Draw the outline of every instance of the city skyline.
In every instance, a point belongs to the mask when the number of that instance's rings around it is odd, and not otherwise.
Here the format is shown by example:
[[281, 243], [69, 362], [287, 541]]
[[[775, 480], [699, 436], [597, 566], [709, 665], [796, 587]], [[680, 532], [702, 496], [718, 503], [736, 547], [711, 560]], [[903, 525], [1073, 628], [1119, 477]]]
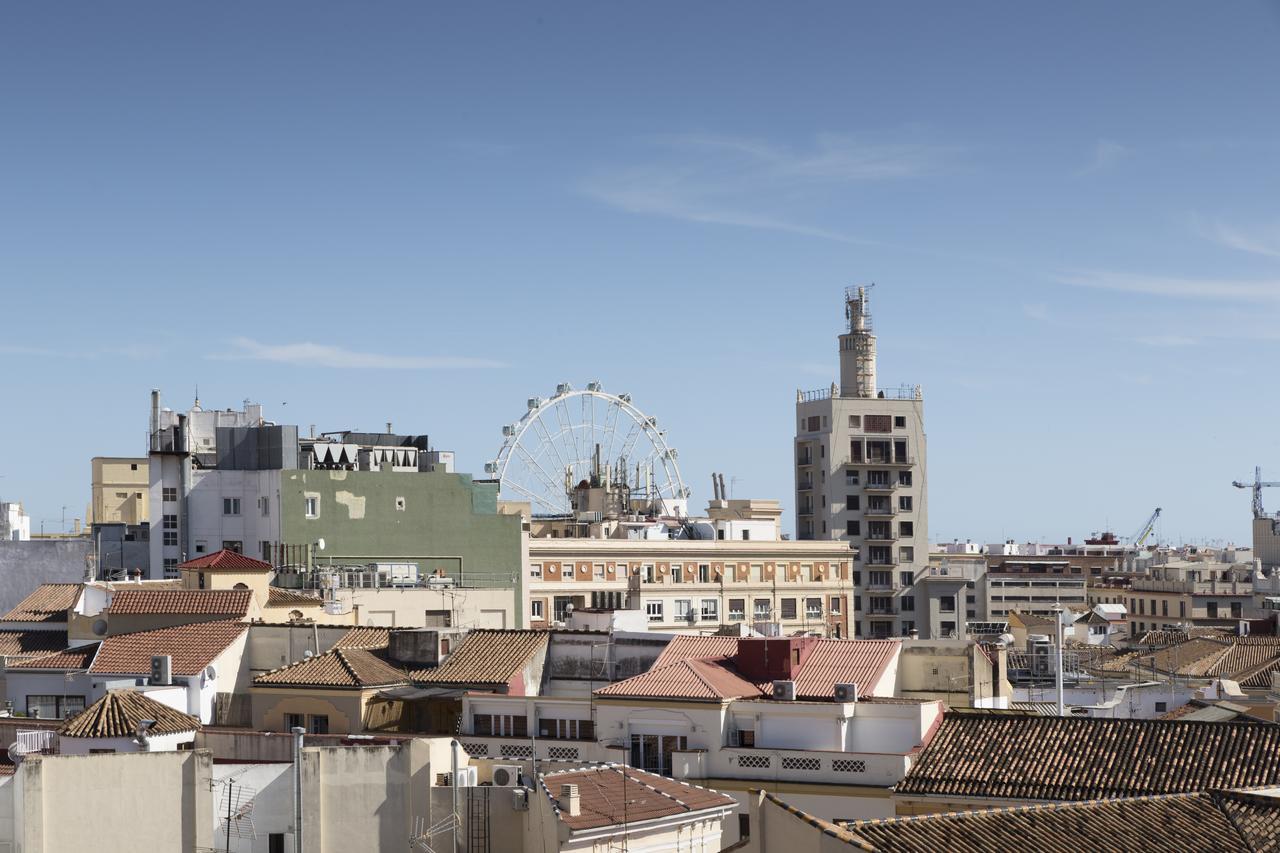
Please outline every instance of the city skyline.
[[809, 21], [752, 5], [728, 17], [707, 9], [537, 11], [510, 6], [496, 21], [475, 10], [395, 8], [355, 15], [333, 6], [211, 10], [199, 26], [160, 5], [134, 4], [67, 17], [34, 6], [11, 14], [0, 44], [13, 124], [0, 161], [0, 261], [6, 322], [0, 345], [10, 403], [0, 467], [0, 498], [24, 501], [39, 526], [84, 513], [91, 456], [144, 454], [148, 390], [159, 387], [168, 406], [234, 406], [251, 397], [277, 422], [426, 432], [478, 478], [529, 395], [549, 395], [559, 381], [628, 392], [667, 429], [698, 508], [708, 472], [724, 471], [736, 496], [782, 499], [794, 533], [791, 446], [795, 390], [825, 387], [836, 377], [843, 287], [874, 282], [881, 385], [922, 384], [928, 425], [932, 538], [1065, 540], [1108, 527], [1125, 536], [1161, 505], [1161, 537], [1249, 542], [1249, 496], [1230, 481], [1280, 469], [1262, 371], [1275, 357], [1280, 245], [1273, 159], [1280, 142], [1280, 112], [1264, 82], [1280, 70], [1280, 16], [1262, 3], [1215, 11], [1188, 4], [1041, 10], [937, 9], [927, 20], [893, 10], [835, 7]]

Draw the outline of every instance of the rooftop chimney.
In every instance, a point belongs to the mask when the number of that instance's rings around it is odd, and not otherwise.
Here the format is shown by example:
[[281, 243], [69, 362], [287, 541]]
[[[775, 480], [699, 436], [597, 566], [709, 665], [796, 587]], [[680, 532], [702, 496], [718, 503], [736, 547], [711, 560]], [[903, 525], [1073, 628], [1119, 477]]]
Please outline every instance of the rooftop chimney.
[[573, 817], [580, 816], [581, 812], [581, 806], [578, 786], [575, 784], [562, 784], [559, 802], [560, 809], [566, 814]]

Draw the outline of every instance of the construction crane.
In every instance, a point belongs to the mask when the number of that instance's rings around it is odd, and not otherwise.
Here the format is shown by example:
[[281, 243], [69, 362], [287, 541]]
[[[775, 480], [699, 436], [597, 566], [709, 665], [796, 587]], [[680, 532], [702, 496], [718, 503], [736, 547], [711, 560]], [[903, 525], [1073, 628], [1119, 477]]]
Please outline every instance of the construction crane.
[[1254, 518], [1265, 518], [1266, 514], [1263, 507], [1262, 496], [1262, 488], [1280, 486], [1280, 482], [1261, 480], [1261, 471], [1260, 466], [1255, 468], [1255, 479], [1252, 483], [1237, 481], [1233, 481], [1232, 486], [1243, 489], [1252, 489], [1252, 507]]
[[1141, 548], [1154, 529], [1155, 523], [1163, 510], [1158, 506], [1144, 523], [1137, 534], [1134, 535], [1131, 540], [1132, 547], [1136, 550]]

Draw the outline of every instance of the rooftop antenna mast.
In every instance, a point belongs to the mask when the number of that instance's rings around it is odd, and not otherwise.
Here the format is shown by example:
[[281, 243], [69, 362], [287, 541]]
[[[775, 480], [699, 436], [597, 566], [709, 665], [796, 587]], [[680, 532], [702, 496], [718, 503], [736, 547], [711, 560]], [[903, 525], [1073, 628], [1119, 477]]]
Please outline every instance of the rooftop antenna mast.
[[850, 396], [862, 398], [874, 398], [877, 392], [876, 383], [876, 339], [869, 310], [869, 290], [875, 286], [871, 285], [845, 288], [845, 315], [848, 329], [840, 337], [840, 353], [841, 373], [840, 380], [841, 396]]

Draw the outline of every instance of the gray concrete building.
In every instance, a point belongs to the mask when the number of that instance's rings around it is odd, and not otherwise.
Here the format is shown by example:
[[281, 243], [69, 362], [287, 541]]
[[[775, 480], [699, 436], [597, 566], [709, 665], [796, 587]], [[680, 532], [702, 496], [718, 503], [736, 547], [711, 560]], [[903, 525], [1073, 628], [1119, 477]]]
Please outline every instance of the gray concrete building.
[[928, 563], [928, 537], [926, 444], [922, 393], [919, 386], [885, 389], [877, 387], [876, 341], [869, 311], [867, 288], [857, 287], [845, 290], [846, 331], [839, 336], [840, 380], [825, 389], [797, 392], [795, 454], [797, 539], [845, 540], [856, 553], [855, 582], [859, 589], [855, 636], [872, 637], [907, 635], [924, 627], [915, 616], [924, 590], [916, 587], [917, 577], [925, 573]]

